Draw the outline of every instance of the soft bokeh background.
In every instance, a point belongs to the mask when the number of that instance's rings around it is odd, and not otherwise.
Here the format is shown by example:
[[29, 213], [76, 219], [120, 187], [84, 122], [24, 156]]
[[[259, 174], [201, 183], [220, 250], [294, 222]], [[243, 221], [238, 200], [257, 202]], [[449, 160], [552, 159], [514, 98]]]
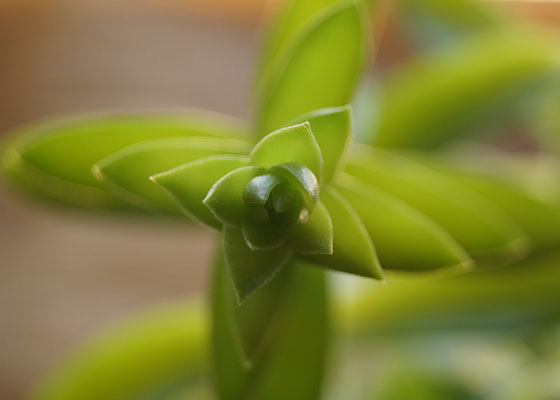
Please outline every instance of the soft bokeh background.
[[[143, 1], [46, 0], [42, 1], [0, 0], [0, 132], [38, 118], [82, 111], [191, 107], [217, 111], [241, 117], [247, 117], [252, 73], [258, 49], [258, 35], [264, 19], [274, 8], [274, 2], [251, 0], [195, 1], [191, 0]], [[70, 213], [38, 204], [0, 185], [0, 399], [17, 399], [22, 397], [37, 378], [56, 360], [86, 338], [136, 311], [173, 299], [201, 292], [205, 283], [207, 265], [212, 253], [212, 234], [209, 230], [109, 219], [103, 217]], [[400, 37], [398, 24], [389, 19], [379, 55], [379, 65], [386, 68], [407, 53], [407, 46]], [[499, 2], [502, 7], [549, 24], [556, 24], [560, 19], [560, 12], [548, 2]]]

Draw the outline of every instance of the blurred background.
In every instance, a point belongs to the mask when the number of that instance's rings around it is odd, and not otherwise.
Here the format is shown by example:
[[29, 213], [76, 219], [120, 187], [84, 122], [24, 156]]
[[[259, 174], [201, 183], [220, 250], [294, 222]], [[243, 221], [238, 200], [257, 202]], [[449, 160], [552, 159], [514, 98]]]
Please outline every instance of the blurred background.
[[[175, 108], [191, 107], [216, 111], [244, 118], [248, 116], [253, 73], [259, 48], [259, 33], [279, 1], [246, 0], [145, 0], [141, 1], [47, 0], [40, 1], [0, 0], [0, 133], [5, 134], [13, 127], [41, 118], [86, 111]], [[206, 269], [212, 253], [213, 233], [203, 229], [190, 229], [166, 224], [132, 222], [66, 212], [39, 204], [0, 184], [0, 399], [20, 399], [52, 363], [91, 335], [141, 309], [203, 291], [206, 279]], [[405, 12], [388, 2], [376, 28], [379, 47], [375, 68], [381, 75], [413, 55], [417, 44], [411, 42]], [[553, 28], [560, 26], [560, 5], [550, 1], [496, 1], [491, 5], [500, 11]]]

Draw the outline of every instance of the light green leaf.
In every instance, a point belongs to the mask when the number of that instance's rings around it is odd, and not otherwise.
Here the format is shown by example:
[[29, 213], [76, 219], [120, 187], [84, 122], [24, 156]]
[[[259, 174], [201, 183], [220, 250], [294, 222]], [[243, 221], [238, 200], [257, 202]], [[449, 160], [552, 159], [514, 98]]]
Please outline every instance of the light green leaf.
[[303, 123], [298, 125], [280, 129], [271, 133], [262, 139], [253, 149], [250, 155], [250, 161], [252, 165], [268, 168], [279, 164], [292, 163], [298, 163], [303, 165], [310, 169], [319, 181], [321, 181], [323, 165], [323, 162], [320, 149], [312, 133], [309, 123]]
[[321, 108], [341, 106], [349, 103], [364, 65], [367, 46], [365, 42], [368, 36], [365, 32], [363, 10], [357, 1], [342, 1], [319, 14], [313, 23], [309, 23], [306, 29], [290, 40], [271, 66], [262, 83], [255, 103], [258, 107], [257, 135], [260, 136], [286, 125], [290, 121], [303, 114]]
[[247, 165], [247, 159], [244, 157], [228, 156], [212, 156], [189, 163], [155, 175], [149, 178], [154, 182], [163, 188], [179, 205], [186, 214], [195, 218], [217, 229], [221, 229], [222, 224], [211, 212], [208, 207], [202, 203], [215, 182], [233, 170]]
[[331, 255], [333, 252], [333, 227], [331, 218], [327, 209], [320, 201], [309, 217], [308, 221], [301, 224], [289, 233], [288, 239], [286, 243], [286, 247], [298, 253], [315, 254], [324, 254]]
[[[218, 265], [215, 271], [212, 289], [212, 354], [216, 391], [220, 399], [266, 400], [283, 400], [287, 399], [314, 400], [319, 398], [325, 369], [326, 351], [329, 335], [325, 276], [323, 271], [298, 264], [288, 263], [271, 282], [247, 299], [242, 305], [238, 304], [223, 266]], [[242, 343], [248, 343], [247, 349], [253, 351], [253, 356], [248, 360], [239, 356]], [[257, 340], [250, 343], [251, 337]]]
[[301, 258], [316, 265], [335, 270], [378, 279], [383, 279], [383, 273], [372, 242], [365, 227], [357, 214], [343, 197], [331, 187], [321, 192], [321, 200], [326, 207], [332, 219], [333, 231], [333, 255], [297, 255]]
[[367, 230], [376, 248], [382, 265], [387, 269], [412, 270], [431, 270], [441, 268], [465, 268], [470, 266], [470, 258], [463, 249], [449, 234], [433, 221], [417, 210], [402, 201], [376, 189], [359, 183], [351, 177], [344, 175], [336, 187], [359, 215]]
[[477, 35], [441, 53], [404, 68], [389, 79], [382, 90], [379, 123], [375, 130], [374, 144], [381, 147], [420, 148], [435, 148], [468, 133], [479, 131], [482, 125], [494, 122], [508, 112], [511, 113], [554, 76], [553, 71], [557, 64], [555, 47], [534, 32], [525, 30], [517, 31], [502, 29], [494, 29]]
[[282, 248], [271, 250], [258, 250], [254, 251], [250, 249], [240, 229], [224, 226], [223, 233], [223, 244], [225, 264], [234, 287], [238, 301], [240, 304], [251, 294], [260, 288], [276, 275], [280, 269], [285, 265], [290, 257], [291, 252]]
[[528, 240], [525, 234], [514, 221], [500, 209], [484, 198], [434, 170], [397, 154], [365, 146], [352, 158], [353, 162], [347, 165], [346, 171], [366, 184], [379, 189], [396, 197], [422, 212], [439, 224], [473, 256], [480, 259], [504, 259], [508, 261], [519, 258], [527, 252]]
[[215, 155], [226, 154], [246, 154], [248, 150], [248, 143], [232, 139], [191, 137], [193, 138], [177, 138], [148, 141], [126, 147], [97, 163], [93, 168], [94, 176], [104, 183], [118, 195], [135, 205], [145, 208], [173, 212], [180, 212], [176, 202], [149, 180], [150, 176], [199, 159]]
[[352, 138], [352, 124], [350, 106], [345, 106], [318, 110], [297, 118], [295, 122], [309, 122], [314, 136], [320, 148], [323, 161], [323, 181], [328, 184], [333, 178], [345, 160], [345, 156]]
[[252, 166], [244, 166], [227, 173], [214, 183], [203, 200], [204, 205], [211, 211], [214, 216], [224, 224], [237, 227], [240, 227], [245, 211], [244, 192], [247, 185], [253, 178], [264, 173], [264, 169]]
[[19, 128], [12, 132], [15, 139], [8, 147], [7, 152], [3, 155], [5, 168], [16, 182], [43, 197], [67, 204], [98, 210], [130, 210], [130, 206], [106, 191], [91, 173], [91, 167], [98, 161], [127, 146], [147, 140], [176, 137], [207, 136], [219, 137], [241, 135], [238, 121], [221, 115], [190, 111], [183, 114], [179, 113], [155, 114], [157, 113], [92, 115], [46, 121]]

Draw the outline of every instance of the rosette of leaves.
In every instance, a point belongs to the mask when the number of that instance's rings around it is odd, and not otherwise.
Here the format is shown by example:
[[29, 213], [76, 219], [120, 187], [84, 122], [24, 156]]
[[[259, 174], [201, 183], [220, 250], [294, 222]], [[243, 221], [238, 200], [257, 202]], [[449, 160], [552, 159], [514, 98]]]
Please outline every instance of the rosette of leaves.
[[[223, 251], [225, 264], [240, 302], [271, 279], [290, 259], [297, 258], [331, 269], [381, 279], [382, 273], [372, 242], [357, 214], [331, 184], [348, 148], [351, 132], [349, 107], [323, 110], [305, 117], [306, 121], [270, 133], [257, 143], [248, 156], [222, 155], [202, 158], [155, 175], [150, 178], [168, 192], [187, 214], [223, 232]], [[341, 239], [345, 236], [352, 239]]]

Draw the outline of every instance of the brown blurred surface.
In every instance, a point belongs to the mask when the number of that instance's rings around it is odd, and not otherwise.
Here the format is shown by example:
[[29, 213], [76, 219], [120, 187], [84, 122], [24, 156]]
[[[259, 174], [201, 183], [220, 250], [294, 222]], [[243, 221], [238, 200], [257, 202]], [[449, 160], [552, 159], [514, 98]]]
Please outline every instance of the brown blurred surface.
[[[246, 114], [255, 47], [256, 16], [260, 11], [246, 2], [227, 1], [229, 10], [200, 8], [200, 2], [156, 1], [122, 1], [55, 0], [40, 2], [0, 1], [0, 132], [17, 125], [40, 117], [91, 110], [179, 107], [195, 107], [241, 116]], [[63, 212], [28, 200], [0, 183], [0, 400], [20, 399], [50, 365], [85, 339], [132, 314], [174, 298], [182, 298], [202, 292], [215, 235], [207, 230], [136, 222], [114, 221], [104, 217]]]

